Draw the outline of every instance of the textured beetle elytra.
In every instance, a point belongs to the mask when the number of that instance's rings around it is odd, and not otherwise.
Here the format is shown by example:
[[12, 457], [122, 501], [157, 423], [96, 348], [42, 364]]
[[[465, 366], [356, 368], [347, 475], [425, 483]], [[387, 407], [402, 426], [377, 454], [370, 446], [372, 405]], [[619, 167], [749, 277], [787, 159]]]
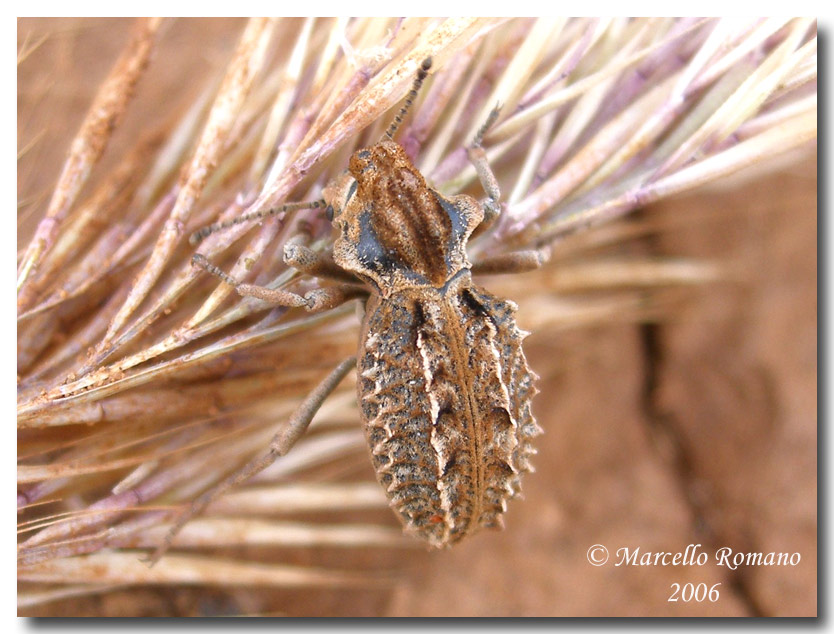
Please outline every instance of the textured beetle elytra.
[[[303, 295], [248, 285], [233, 279], [197, 255], [193, 263], [233, 285], [241, 295], [258, 297], [277, 304], [323, 311], [357, 296], [367, 299], [357, 358], [342, 361], [309, 396], [273, 440], [266, 455], [250, 463], [196, 501], [181, 517], [151, 560], [160, 558], [178, 530], [216, 496], [269, 465], [301, 436], [323, 400], [356, 363], [358, 400], [376, 474], [406, 530], [436, 547], [451, 545], [482, 527], [501, 527], [507, 501], [520, 493], [520, 474], [530, 470], [531, 440], [541, 432], [529, 409], [536, 388], [521, 347], [522, 333], [514, 322], [515, 304], [493, 296], [473, 283], [472, 272], [495, 273], [528, 270], [540, 265], [545, 255], [530, 250], [469, 263], [465, 245], [475, 229], [493, 222], [499, 210], [499, 190], [480, 143], [485, 132], [498, 115], [495, 109], [468, 149], [487, 196], [483, 203], [466, 194], [447, 197], [431, 188], [392, 137], [427, 74], [432, 60], [424, 60], [405, 103], [381, 142], [352, 154], [347, 171], [323, 189], [323, 200], [291, 205], [238, 218], [234, 224], [298, 208], [324, 207], [337, 235], [331, 254], [319, 254], [300, 244], [287, 245], [284, 261], [302, 271], [341, 282]], [[230, 223], [198, 231], [194, 241]]]

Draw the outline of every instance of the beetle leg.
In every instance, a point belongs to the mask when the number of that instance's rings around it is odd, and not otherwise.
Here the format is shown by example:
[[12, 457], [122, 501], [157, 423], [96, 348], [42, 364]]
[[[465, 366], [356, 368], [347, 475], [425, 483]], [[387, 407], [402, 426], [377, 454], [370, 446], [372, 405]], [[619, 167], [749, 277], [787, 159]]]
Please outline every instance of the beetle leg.
[[353, 298], [368, 295], [367, 289], [357, 284], [342, 284], [335, 286], [316, 289], [303, 296], [293, 292], [261, 286], [243, 283], [233, 278], [211, 263], [203, 255], [195, 254], [192, 259], [192, 263], [234, 287], [238, 294], [245, 297], [254, 297], [274, 305], [292, 307], [305, 307], [308, 311], [316, 312], [333, 308]]
[[499, 103], [490, 113], [485, 123], [478, 131], [472, 143], [467, 149], [468, 156], [476, 170], [480, 182], [487, 196], [483, 202], [484, 214], [484, 219], [480, 226], [482, 230], [488, 227], [498, 216], [500, 212], [500, 190], [498, 182], [487, 160], [486, 154], [482, 144], [483, 137], [496, 120], [500, 112], [501, 106]]
[[493, 274], [518, 273], [537, 269], [550, 259], [550, 248], [546, 247], [538, 250], [524, 250], [493, 256], [485, 258], [473, 264], [471, 270], [473, 274]]
[[245, 297], [254, 297], [275, 305], [293, 307], [307, 306], [308, 302], [303, 296], [287, 291], [249, 284], [242, 283], [227, 274], [218, 267], [212, 264], [203, 256], [196, 253], [192, 258], [192, 264], [196, 265], [234, 287], [238, 294]]
[[340, 284], [335, 286], [325, 287], [313, 290], [304, 295], [307, 309], [312, 312], [316, 312], [329, 309], [334, 308], [352, 299], [359, 297], [368, 297], [368, 292], [363, 286], [348, 284]]
[[352, 274], [339, 267], [334, 261], [331, 253], [319, 253], [302, 244], [294, 243], [286, 243], [283, 258], [285, 263], [302, 272], [318, 277], [356, 283], [358, 279]]
[[277, 458], [286, 454], [303, 434], [326, 398], [331, 394], [356, 363], [356, 357], [350, 357], [342, 362], [332, 370], [328, 376], [311, 391], [298, 408], [294, 411], [286, 425], [273, 438], [266, 454], [252, 460], [195, 500], [189, 508], [183, 510], [161, 544], [147, 560], [152, 567], [170, 547], [174, 538], [189, 520], [203, 511], [207, 505], [229, 489], [247, 480], [273, 463]]

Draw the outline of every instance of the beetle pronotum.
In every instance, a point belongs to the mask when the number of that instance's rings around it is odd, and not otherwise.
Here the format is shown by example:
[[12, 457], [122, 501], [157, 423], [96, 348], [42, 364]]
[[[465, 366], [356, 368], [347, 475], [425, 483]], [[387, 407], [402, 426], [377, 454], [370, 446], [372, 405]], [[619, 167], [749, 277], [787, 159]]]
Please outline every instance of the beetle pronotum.
[[271, 442], [268, 453], [252, 461], [199, 498], [183, 512], [150, 561], [159, 560], [183, 525], [222, 492], [252, 476], [286, 453], [305, 430], [323, 401], [356, 363], [358, 400], [377, 476], [405, 528], [435, 547], [448, 546], [482, 527], [500, 527], [507, 500], [519, 494], [521, 473], [530, 470], [531, 439], [541, 432], [530, 411], [535, 375], [529, 370], [521, 346], [523, 334], [514, 323], [515, 304], [493, 296], [472, 283], [472, 274], [524, 271], [540, 266], [546, 254], [528, 250], [485, 259], [473, 265], [467, 260], [466, 245], [475, 228], [488, 226], [499, 214], [500, 191], [481, 144], [484, 133], [499, 115], [496, 107], [467, 150], [487, 197], [482, 203], [465, 194], [447, 197], [430, 188], [393, 137], [432, 65], [429, 58], [422, 63], [408, 97], [380, 142], [353, 153], [347, 170], [323, 189], [323, 200], [287, 205], [205, 228], [192, 235], [193, 244], [223, 227], [301, 208], [324, 208], [338, 234], [331, 253], [320, 254], [298, 244], [285, 247], [284, 261], [298, 270], [339, 283], [301, 294], [240, 283], [197, 254], [192, 262], [235, 287], [239, 295], [256, 297], [278, 305], [324, 310], [358, 297], [366, 299], [358, 356], [343, 361], [312, 391]]

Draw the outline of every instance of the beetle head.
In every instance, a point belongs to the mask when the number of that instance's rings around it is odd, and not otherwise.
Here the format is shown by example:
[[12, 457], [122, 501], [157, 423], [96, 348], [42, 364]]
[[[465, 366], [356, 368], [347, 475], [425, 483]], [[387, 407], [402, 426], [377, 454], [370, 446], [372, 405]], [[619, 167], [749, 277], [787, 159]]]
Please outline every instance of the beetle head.
[[422, 285], [441, 286], [462, 268], [469, 266], [465, 252], [466, 240], [483, 217], [483, 211], [475, 200], [465, 195], [447, 199], [431, 188], [397, 143], [385, 140], [373, 146], [357, 151], [350, 159], [349, 170], [323, 192], [332, 212], [333, 223], [338, 232], [334, 248], [334, 258], [340, 266], [373, 282], [380, 288], [408, 285]]

